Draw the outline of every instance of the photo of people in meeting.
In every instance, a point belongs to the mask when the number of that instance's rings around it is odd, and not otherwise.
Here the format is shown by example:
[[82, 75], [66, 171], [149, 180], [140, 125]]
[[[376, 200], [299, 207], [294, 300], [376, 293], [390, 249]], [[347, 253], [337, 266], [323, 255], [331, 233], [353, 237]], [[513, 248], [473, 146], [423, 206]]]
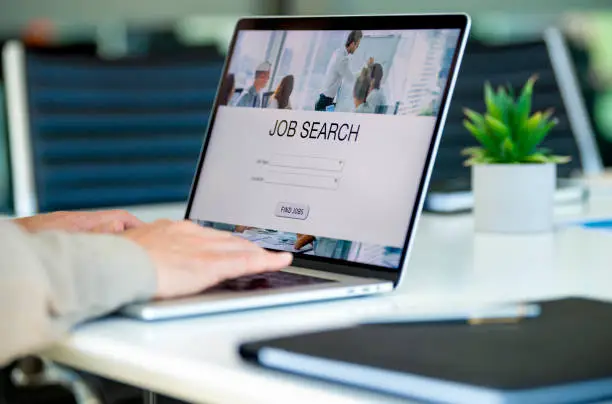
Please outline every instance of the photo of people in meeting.
[[220, 105], [239, 107], [347, 112], [394, 115], [435, 116], [438, 111], [458, 36], [458, 31], [448, 30], [352, 31], [244, 31], [239, 34], [227, 75], [223, 80], [219, 97]]
[[[381, 115], [399, 115], [409, 120], [406, 125], [416, 128], [429, 128], [439, 111], [459, 34], [458, 30], [344, 31], [268, 31], [250, 30], [239, 32], [218, 97], [219, 104], [228, 111], [238, 112], [237, 108], [292, 110], [291, 116], [307, 118], [302, 114], [338, 113], [369, 114], [360, 119], [384, 119]], [[340, 201], [353, 191], [346, 184], [357, 184], [350, 178], [356, 174], [355, 153], [351, 159], [346, 153], [359, 151], [355, 132], [353, 149], [337, 149], [343, 158], [327, 158], [331, 149], [320, 144], [307, 155], [303, 148], [296, 149], [297, 143], [285, 143], [269, 158], [253, 158], [264, 163], [239, 170], [236, 178], [249, 186], [257, 179], [257, 184], [266, 184], [266, 195], [278, 194], [279, 200], [307, 198], [315, 212], [331, 200]], [[200, 225], [228, 231], [268, 249], [288, 251], [293, 253], [362, 263], [388, 268], [399, 268], [403, 241], [397, 238], [391, 243], [378, 243], [374, 240], [350, 239], [346, 237], [331, 237], [313, 215], [314, 224], [307, 223], [293, 226], [295, 217], [270, 212], [268, 216], [255, 211], [252, 216], [260, 216], [256, 221], [244, 215], [245, 221], [260, 223], [274, 222], [284, 229], [274, 229], [265, 224], [254, 227], [236, 221], [229, 225], [230, 215], [220, 220], [203, 219], [208, 215], [203, 212], [192, 219]], [[309, 165], [317, 158], [326, 161], [340, 161], [341, 169], [322, 167]], [[428, 129], [414, 129], [413, 138], [427, 142], [431, 135]], [[330, 179], [329, 173], [320, 170], [342, 171], [342, 180], [336, 178], [332, 184], [320, 183]], [[220, 216], [225, 215], [212, 197], [208, 206]], [[388, 136], [378, 136], [379, 147], [383, 147]], [[355, 126], [367, 128], [365, 120]], [[317, 227], [319, 235], [307, 233]], [[269, 167], [280, 167], [280, 171], [270, 171]], [[299, 219], [306, 220], [307, 214], [299, 214]], [[259, 141], [253, 148], [263, 147]], [[273, 148], [281, 145], [268, 143]], [[274, 132], [267, 127], [265, 133]], [[284, 120], [286, 130], [290, 125]], [[308, 196], [302, 189], [309, 189]], [[242, 172], [251, 174], [242, 177]]]

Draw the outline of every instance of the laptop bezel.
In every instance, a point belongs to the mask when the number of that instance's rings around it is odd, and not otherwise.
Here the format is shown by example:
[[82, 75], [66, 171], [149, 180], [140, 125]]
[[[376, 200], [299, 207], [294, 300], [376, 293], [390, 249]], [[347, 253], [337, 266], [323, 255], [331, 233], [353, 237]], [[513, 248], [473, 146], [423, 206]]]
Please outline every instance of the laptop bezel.
[[208, 129], [202, 146], [185, 213], [185, 219], [189, 220], [200, 176], [218, 109], [218, 96], [222, 81], [227, 75], [239, 32], [243, 30], [314, 30], [349, 30], [353, 29], [370, 30], [397, 30], [458, 29], [459, 33], [456, 50], [451, 63], [449, 74], [440, 105], [440, 111], [437, 117], [414, 203], [398, 268], [391, 268], [323, 257], [295, 255], [293, 266], [353, 276], [388, 280], [397, 285], [407, 264], [417, 222], [421, 212], [430, 176], [457, 75], [459, 62], [462, 57], [471, 22], [468, 14], [457, 14], [420, 14], [398, 15], [348, 16], [280, 17], [257, 17], [240, 19], [236, 24], [226, 58], [214, 103], [209, 119]]

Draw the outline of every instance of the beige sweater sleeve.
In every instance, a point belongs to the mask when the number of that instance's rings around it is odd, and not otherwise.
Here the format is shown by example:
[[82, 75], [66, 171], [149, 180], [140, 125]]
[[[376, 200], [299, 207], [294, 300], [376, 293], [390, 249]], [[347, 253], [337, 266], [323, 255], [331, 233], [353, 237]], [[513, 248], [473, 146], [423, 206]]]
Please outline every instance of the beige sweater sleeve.
[[29, 234], [10, 221], [0, 221], [0, 366], [20, 356], [33, 353], [54, 342], [80, 321], [107, 313], [131, 301], [147, 299], [153, 295], [156, 285], [154, 267], [146, 252], [134, 243], [121, 237], [105, 235], [72, 234], [57, 232]]

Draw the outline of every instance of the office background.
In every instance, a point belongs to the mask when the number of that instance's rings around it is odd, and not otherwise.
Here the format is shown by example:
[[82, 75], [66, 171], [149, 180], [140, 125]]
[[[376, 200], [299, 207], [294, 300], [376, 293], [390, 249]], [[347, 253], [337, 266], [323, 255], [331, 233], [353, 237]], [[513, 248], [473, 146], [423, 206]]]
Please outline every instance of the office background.
[[[375, 2], [350, 0], [335, 1], [273, 0], [242, 1], [182, 0], [171, 2], [156, 0], [110, 1], [106, 2], [63, 0], [40, 2], [33, 0], [1, 0], [0, 42], [19, 39], [36, 52], [27, 55], [28, 65], [38, 68], [39, 76], [49, 78], [48, 82], [40, 82], [29, 67], [26, 79], [29, 95], [30, 132], [24, 135], [31, 137], [33, 183], [20, 193], [31, 198], [21, 208], [15, 205], [15, 173], [11, 171], [23, 156], [8, 151], [6, 110], [1, 116], [3, 136], [0, 140], [0, 207], [2, 211], [22, 214], [59, 209], [74, 209], [181, 201], [186, 198], [217, 82], [234, 23], [242, 15], [397, 13], [464, 11], [474, 16], [472, 41], [496, 45], [523, 43], [538, 40], [549, 26], [560, 27], [569, 46], [602, 162], [607, 167], [612, 166], [612, 48], [606, 40], [612, 32], [612, 9], [602, 1], [560, 1], [552, 3], [525, 1], [495, 4], [476, 0], [462, 2], [460, 8], [451, 0], [424, 2], [391, 0]], [[113, 67], [122, 65], [143, 81], [131, 91], [111, 91], [129, 78]], [[138, 74], [156, 63], [163, 67], [164, 85], [149, 71], [148, 82]], [[110, 91], [98, 91], [96, 74], [110, 79]], [[99, 71], [73, 75], [70, 70], [95, 63]], [[35, 53], [41, 48], [54, 48], [57, 59]], [[458, 169], [455, 163], [439, 170], [449, 177]], [[158, 103], [146, 98], [152, 92], [158, 97]], [[489, 60], [482, 68], [486, 71], [496, 60]], [[164, 124], [155, 126], [152, 116]]]
[[[561, 0], [550, 2], [527, 0], [500, 2], [465, 0], [458, 4], [456, 0], [333, 0], [106, 0], [0, 0], [0, 44], [17, 39], [27, 44], [26, 57], [30, 67], [26, 81], [29, 93], [30, 130], [22, 135], [31, 140], [31, 162], [21, 153], [9, 153], [9, 129], [5, 95], [6, 71], [0, 71], [0, 212], [24, 214], [59, 209], [85, 209], [184, 201], [187, 196], [226, 49], [236, 20], [243, 15], [359, 14], [364, 13], [469, 12], [473, 18], [473, 39], [485, 47], [469, 46], [480, 51], [481, 59], [471, 64], [469, 76], [460, 75], [457, 89], [472, 87], [480, 65], [484, 73], [494, 71], [497, 64], [512, 60], [514, 54], [499, 59], [486, 57], [487, 45], [501, 46], [521, 45], [512, 51], [527, 52], [534, 64], [545, 51], [542, 46], [524, 45], [540, 39], [545, 29], [557, 25], [566, 39], [602, 162], [608, 170], [612, 164], [612, 5], [604, 0]], [[20, 212], [15, 203], [15, 187], [11, 165], [30, 165], [33, 172], [33, 186], [23, 189], [27, 200]], [[455, 162], [444, 166], [436, 165], [434, 177], [452, 178], [460, 168], [458, 151], [462, 143], [440, 151], [441, 160]], [[134, 395], [132, 390], [106, 389], [110, 402], [119, 402], [118, 397]], [[450, 114], [446, 129], [462, 134], [459, 114]], [[543, 79], [542, 86], [554, 95], [558, 90]], [[478, 88], [470, 101], [480, 102]], [[457, 108], [463, 103], [456, 97]]]

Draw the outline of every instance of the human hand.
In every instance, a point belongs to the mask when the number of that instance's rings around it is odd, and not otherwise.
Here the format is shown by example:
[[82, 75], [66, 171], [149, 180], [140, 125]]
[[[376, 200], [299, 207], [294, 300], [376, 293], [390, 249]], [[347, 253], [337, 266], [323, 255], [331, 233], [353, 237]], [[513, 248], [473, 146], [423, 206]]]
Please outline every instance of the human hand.
[[166, 220], [162, 220], [127, 231], [121, 235], [139, 244], [148, 252], [155, 266], [157, 275], [157, 285], [156, 298], [168, 298], [198, 293], [226, 280], [252, 274], [277, 270], [287, 267], [292, 262], [292, 255], [288, 253], [271, 253], [253, 243], [225, 232], [199, 226], [189, 221], [174, 222]]
[[14, 219], [15, 223], [21, 226], [30, 232], [36, 232], [50, 230], [60, 230], [72, 232], [118, 233], [142, 225], [142, 221], [126, 211], [120, 210], [109, 210], [107, 211], [81, 212], [67, 212], [63, 211], [37, 215], [29, 217]]

